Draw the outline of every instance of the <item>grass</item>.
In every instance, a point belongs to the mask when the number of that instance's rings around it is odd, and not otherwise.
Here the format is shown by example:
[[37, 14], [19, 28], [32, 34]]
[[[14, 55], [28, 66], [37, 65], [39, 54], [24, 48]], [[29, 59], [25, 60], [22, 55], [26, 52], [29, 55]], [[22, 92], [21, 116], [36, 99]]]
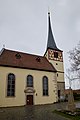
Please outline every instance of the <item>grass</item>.
[[61, 111], [54, 110], [53, 113], [54, 113], [58, 114], [67, 118], [70, 118], [72, 120], [80, 120], [80, 115], [70, 115], [65, 112]]

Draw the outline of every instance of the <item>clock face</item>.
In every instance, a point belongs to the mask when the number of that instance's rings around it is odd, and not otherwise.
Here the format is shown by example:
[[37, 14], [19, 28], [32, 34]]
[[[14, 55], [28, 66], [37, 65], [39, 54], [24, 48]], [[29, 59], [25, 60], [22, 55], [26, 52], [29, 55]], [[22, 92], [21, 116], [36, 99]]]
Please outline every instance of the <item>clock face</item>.
[[62, 52], [61, 51], [51, 50], [49, 48], [48, 52], [48, 56], [49, 60], [52, 60], [63, 61]]

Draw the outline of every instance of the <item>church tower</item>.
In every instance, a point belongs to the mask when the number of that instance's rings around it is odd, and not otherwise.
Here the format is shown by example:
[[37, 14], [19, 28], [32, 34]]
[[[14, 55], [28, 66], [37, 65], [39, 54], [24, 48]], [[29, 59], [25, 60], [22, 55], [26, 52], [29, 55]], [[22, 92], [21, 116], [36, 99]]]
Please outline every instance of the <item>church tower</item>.
[[48, 35], [47, 48], [45, 54], [45, 56], [48, 60], [55, 68], [57, 71], [56, 75], [57, 81], [57, 88], [58, 100], [62, 99], [64, 96], [65, 83], [64, 80], [64, 74], [63, 59], [63, 51], [59, 49], [58, 48], [55, 42], [52, 31], [51, 27], [50, 14], [49, 12], [48, 14]]

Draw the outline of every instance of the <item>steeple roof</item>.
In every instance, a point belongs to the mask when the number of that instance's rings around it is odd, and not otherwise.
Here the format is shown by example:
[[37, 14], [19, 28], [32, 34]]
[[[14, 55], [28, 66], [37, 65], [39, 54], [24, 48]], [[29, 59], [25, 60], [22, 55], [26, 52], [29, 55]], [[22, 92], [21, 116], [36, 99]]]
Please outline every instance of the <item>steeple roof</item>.
[[50, 49], [48, 48], [55, 50], [62, 51], [58, 49], [55, 42], [52, 31], [51, 27], [50, 16], [50, 12], [48, 12], [48, 36], [47, 49]]

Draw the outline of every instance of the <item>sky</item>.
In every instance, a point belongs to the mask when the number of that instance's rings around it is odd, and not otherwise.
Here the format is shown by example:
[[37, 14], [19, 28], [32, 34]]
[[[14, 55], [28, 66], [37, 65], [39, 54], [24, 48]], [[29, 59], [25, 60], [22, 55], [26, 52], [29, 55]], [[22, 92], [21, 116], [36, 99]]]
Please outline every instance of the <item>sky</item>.
[[[66, 68], [67, 70], [70, 66], [67, 52], [71, 50], [79, 43], [80, 39], [80, 0], [0, 0], [0, 50], [5, 46], [6, 49], [8, 49], [25, 52], [28, 53], [35, 54], [43, 56], [46, 50], [47, 45], [48, 31], [48, 11], [50, 11], [51, 15], [51, 24], [54, 38], [58, 48], [62, 50], [63, 50], [64, 63], [64, 67], [65, 73], [66, 75]], [[79, 84], [75, 84], [77, 85], [73, 85], [74, 88], [79, 88]], [[66, 88], [69, 86], [68, 81], [66, 83]]]

